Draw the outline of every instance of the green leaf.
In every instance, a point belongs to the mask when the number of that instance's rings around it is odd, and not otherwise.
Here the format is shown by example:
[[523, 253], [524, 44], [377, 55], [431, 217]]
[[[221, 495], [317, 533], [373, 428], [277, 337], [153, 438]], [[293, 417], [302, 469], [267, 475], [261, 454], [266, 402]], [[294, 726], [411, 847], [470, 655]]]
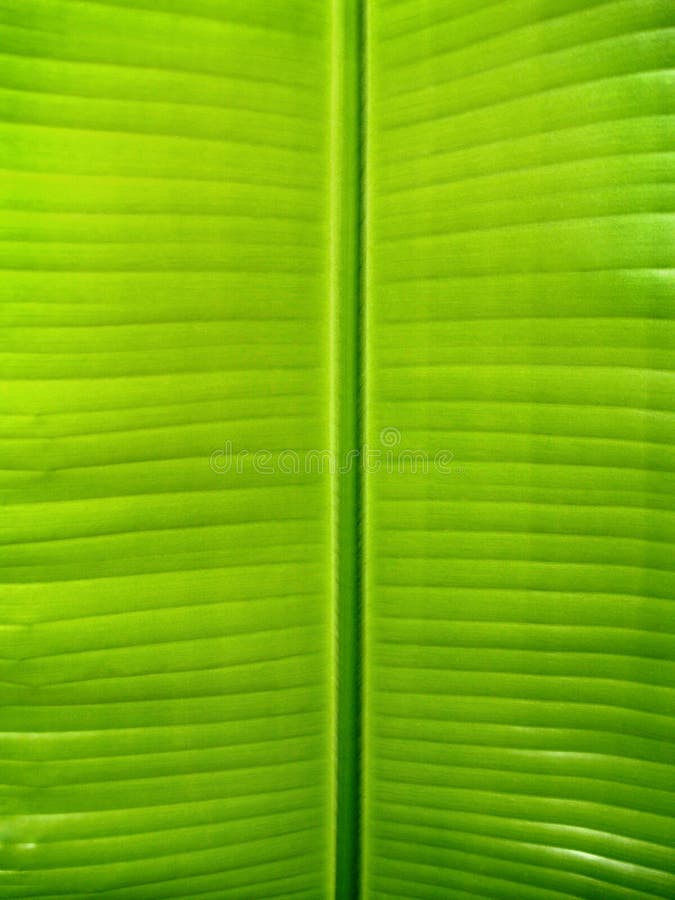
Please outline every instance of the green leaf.
[[[398, 428], [397, 453], [415, 451], [429, 462], [427, 474], [381, 472], [368, 477], [365, 897], [552, 900], [569, 897], [619, 899], [674, 896], [673, 715], [675, 698], [673, 576], [673, 267], [672, 100], [673, 3], [560, 0], [496, 3], [441, 0], [396, 3], [369, 3], [368, 186], [368, 441], [375, 447], [384, 429]], [[450, 463], [433, 464], [442, 450]]]
[[5, 814], [1, 896], [9, 898], [256, 898], [328, 896], [332, 880], [332, 564], [330, 474], [261, 472], [255, 451], [304, 453], [328, 442], [328, 240], [329, 14], [310, 0], [250, 2], [79, 2], [15, 0], [0, 9], [0, 63], [3, 310], [2, 477], [8, 514], [3, 525], [2, 776]]
[[529, 900], [666, 898], [675, 896], [673, 804], [675, 653], [672, 562], [673, 515], [672, 55], [675, 6], [668, 0], [4, 0], [0, 4], [0, 466], [2, 569], [0, 580], [0, 899], [5, 900], [329, 900]]

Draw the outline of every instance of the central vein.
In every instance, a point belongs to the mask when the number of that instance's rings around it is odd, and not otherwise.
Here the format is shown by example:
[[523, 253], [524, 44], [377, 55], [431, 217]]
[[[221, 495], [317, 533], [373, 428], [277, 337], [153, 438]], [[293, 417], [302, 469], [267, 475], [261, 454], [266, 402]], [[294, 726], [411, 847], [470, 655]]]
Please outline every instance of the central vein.
[[333, 0], [331, 115], [331, 247], [333, 394], [333, 445], [339, 467], [334, 476], [334, 527], [336, 623], [337, 627], [336, 792], [335, 898], [339, 900], [357, 900], [360, 887], [361, 721], [362, 606], [361, 601], [362, 451], [363, 243], [364, 78], [364, 0]]

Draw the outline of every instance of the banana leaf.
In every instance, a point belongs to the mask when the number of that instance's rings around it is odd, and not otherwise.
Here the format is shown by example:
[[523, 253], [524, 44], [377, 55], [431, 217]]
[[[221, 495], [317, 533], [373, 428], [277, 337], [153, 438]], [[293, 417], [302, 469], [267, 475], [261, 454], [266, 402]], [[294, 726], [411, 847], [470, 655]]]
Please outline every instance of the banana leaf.
[[673, 235], [673, 0], [0, 0], [0, 543], [0, 899], [5, 900], [404, 900], [633, 900], [675, 897], [675, 615], [673, 601]]

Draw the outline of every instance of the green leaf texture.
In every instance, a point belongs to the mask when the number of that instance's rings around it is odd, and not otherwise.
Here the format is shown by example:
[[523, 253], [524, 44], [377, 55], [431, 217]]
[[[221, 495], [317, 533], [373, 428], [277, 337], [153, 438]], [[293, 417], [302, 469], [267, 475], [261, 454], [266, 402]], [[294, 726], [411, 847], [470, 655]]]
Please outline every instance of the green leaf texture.
[[328, 430], [328, 181], [329, 49], [327, 12], [310, 0], [104, 0], [12, 0], [0, 4], [0, 152], [2, 207], [2, 474], [7, 510], [2, 530], [2, 795], [3, 801], [2, 898], [125, 899], [327, 897], [332, 841], [330, 484], [327, 476], [259, 473], [244, 456], [240, 472], [213, 472], [227, 467], [226, 450], [304, 451], [326, 445]]
[[673, 742], [675, 619], [673, 600], [673, 289], [673, 144], [671, 74], [675, 5], [659, 0], [549, 0], [386, 2], [369, 3], [368, 439], [376, 447], [383, 428], [399, 429], [398, 452], [454, 453], [449, 471], [410, 474], [373, 474], [368, 481], [368, 533], [365, 892], [368, 898], [555, 900], [574, 897], [620, 900], [675, 896]]
[[[673, 255], [672, 0], [0, 0], [0, 683], [0, 899], [5, 900], [491, 900], [642, 900], [675, 898], [675, 628], [673, 564]], [[335, 471], [312, 454], [346, 455], [365, 445], [369, 466]]]

